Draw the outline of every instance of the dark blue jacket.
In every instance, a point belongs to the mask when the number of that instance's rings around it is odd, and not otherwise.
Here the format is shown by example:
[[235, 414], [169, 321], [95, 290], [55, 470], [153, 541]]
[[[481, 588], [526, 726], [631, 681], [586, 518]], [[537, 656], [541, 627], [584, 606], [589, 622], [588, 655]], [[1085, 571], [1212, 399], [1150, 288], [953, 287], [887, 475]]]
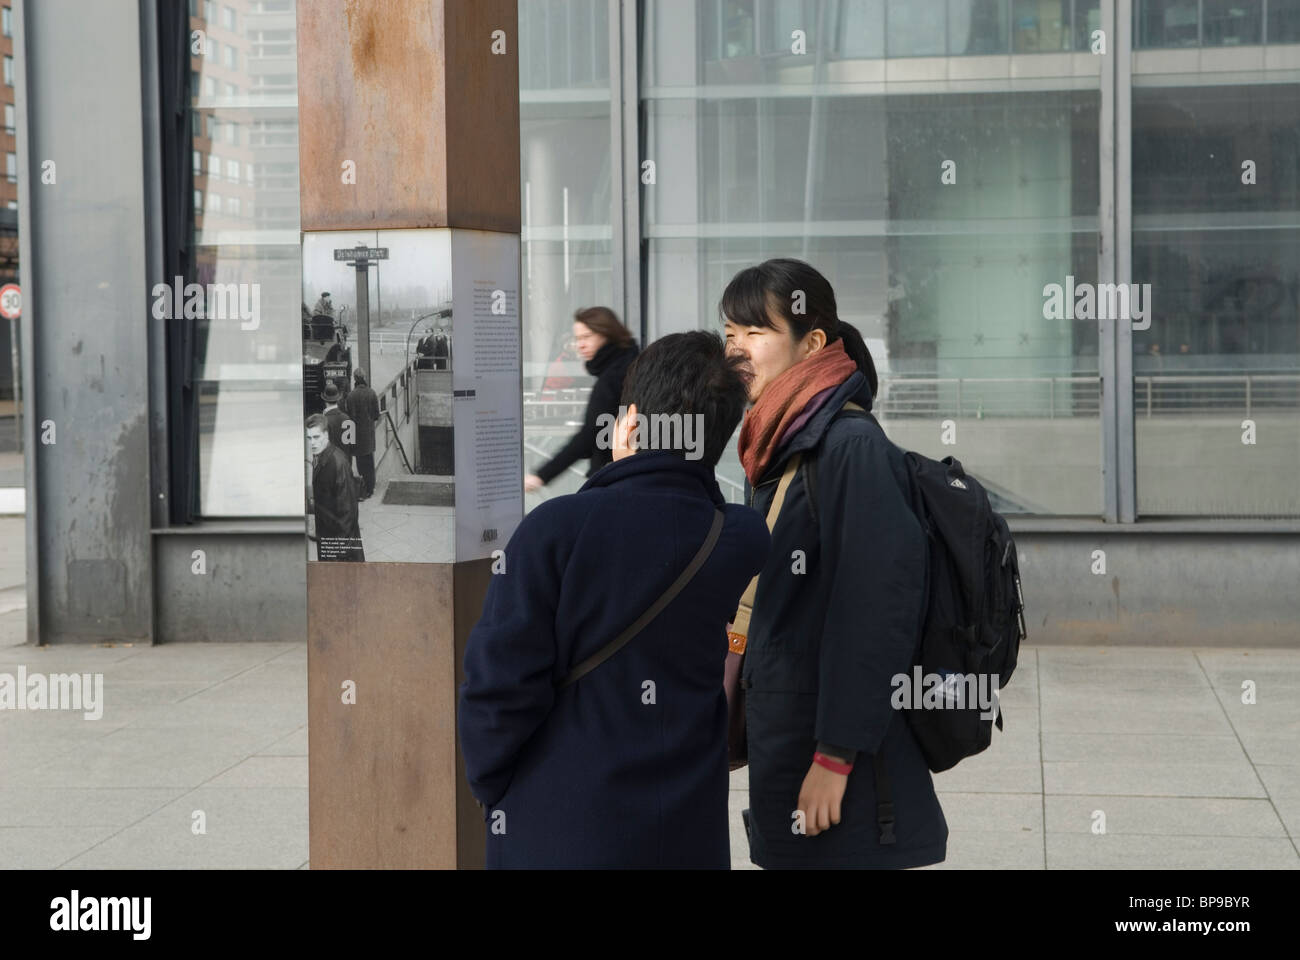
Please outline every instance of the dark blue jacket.
[[[904, 715], [891, 707], [892, 676], [909, 673], [924, 614], [927, 570], [927, 541], [913, 510], [904, 455], [871, 419], [834, 416], [850, 398], [869, 411], [872, 397], [864, 375], [855, 372], [776, 454], [752, 489], [752, 506], [765, 515], [789, 456], [816, 456], [816, 523], [809, 507], [803, 469], [795, 475], [772, 535], [772, 552], [759, 580], [744, 664], [753, 861], [762, 867], [914, 867], [944, 860], [948, 829], [926, 763]], [[791, 830], [798, 794], [818, 743], [859, 751], [842, 803], [841, 822], [816, 836], [797, 835]], [[882, 752], [896, 812], [896, 844], [880, 845], [871, 754]], [[807, 572], [793, 572], [792, 553], [804, 551]]]
[[[759, 515], [744, 506], [726, 505], [711, 468], [668, 451], [644, 451], [614, 462], [595, 473], [577, 493], [548, 500], [526, 516], [505, 548], [505, 571], [492, 576], [481, 617], [469, 636], [459, 707], [459, 734], [472, 793], [486, 807], [488, 867], [730, 867], [724, 673], [726, 629], [745, 587], [766, 560], [770, 536]], [[726, 522], [711, 556], [680, 595], [623, 649], [582, 679], [557, 693], [555, 687], [575, 664], [599, 650], [644, 612], [685, 568], [706, 537], [716, 506], [725, 508]]]

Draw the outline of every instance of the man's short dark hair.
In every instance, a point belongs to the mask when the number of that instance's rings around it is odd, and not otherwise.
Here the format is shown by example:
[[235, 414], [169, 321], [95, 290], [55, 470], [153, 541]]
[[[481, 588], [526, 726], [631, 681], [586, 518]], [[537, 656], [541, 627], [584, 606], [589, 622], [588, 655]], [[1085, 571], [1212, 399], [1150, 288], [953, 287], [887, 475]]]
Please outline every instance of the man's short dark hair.
[[703, 462], [712, 467], [716, 465], [742, 417], [747, 400], [747, 383], [743, 357], [727, 355], [722, 337], [712, 331], [694, 331], [668, 335], [648, 345], [629, 366], [624, 381], [620, 403], [623, 408], [635, 403], [638, 413], [648, 417], [658, 414], [703, 415]]
[[313, 413], [306, 418], [305, 425], [305, 429], [309, 430], [313, 428], [319, 428], [328, 430], [328, 424], [326, 418], [320, 413]]

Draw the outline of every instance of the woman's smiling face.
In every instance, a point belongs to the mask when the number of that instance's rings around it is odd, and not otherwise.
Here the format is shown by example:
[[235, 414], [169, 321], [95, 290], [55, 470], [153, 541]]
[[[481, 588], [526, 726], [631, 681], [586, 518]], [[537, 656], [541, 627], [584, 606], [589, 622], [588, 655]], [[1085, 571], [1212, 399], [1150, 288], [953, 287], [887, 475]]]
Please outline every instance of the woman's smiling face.
[[750, 404], [757, 402], [767, 385], [792, 366], [806, 358], [820, 347], [818, 331], [813, 331], [800, 343], [793, 342], [787, 322], [770, 308], [767, 314], [773, 327], [745, 326], [734, 324], [729, 320], [724, 321], [727, 354], [744, 356], [750, 378], [748, 386]]

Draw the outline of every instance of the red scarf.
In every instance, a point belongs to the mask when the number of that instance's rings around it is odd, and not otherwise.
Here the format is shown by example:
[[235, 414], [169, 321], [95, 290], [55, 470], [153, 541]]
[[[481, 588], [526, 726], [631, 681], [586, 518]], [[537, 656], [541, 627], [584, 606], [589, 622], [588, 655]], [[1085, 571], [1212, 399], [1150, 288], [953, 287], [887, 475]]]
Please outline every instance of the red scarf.
[[816, 395], [829, 388], [841, 385], [858, 369], [854, 360], [846, 354], [843, 339], [838, 339], [785, 371], [765, 386], [759, 399], [746, 414], [740, 433], [738, 449], [741, 463], [751, 484], [755, 484], [766, 468], [790, 424], [800, 416], [806, 406]]

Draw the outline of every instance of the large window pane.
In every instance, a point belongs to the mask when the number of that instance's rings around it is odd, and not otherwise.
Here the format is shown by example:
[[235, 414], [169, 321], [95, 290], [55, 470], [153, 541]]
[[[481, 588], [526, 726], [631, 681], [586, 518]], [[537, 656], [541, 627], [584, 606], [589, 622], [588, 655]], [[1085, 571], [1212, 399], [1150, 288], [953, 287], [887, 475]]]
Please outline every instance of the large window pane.
[[953, 55], [982, 55], [1007, 53], [1009, 40], [1008, 17], [1008, 0], [948, 0], [948, 52]]
[[1135, 7], [1137, 26], [1135, 37], [1135, 46], [1143, 48], [1194, 47], [1199, 44], [1198, 0], [1137, 0]]
[[841, 56], [863, 58], [881, 58], [884, 54], [884, 18], [885, 0], [843, 0], [840, 7], [840, 21], [835, 30], [836, 49]]
[[947, 19], [946, 0], [889, 0], [887, 7], [887, 55], [891, 57], [924, 56], [942, 56], [947, 49], [946, 40]]
[[1079, 51], [1091, 50], [1093, 34], [1101, 29], [1101, 17], [1100, 0], [1074, 0], [1073, 8], [1074, 28], [1074, 50]]
[[1013, 48], [1015, 53], [1032, 53], [1065, 51], [1071, 48], [1070, 16], [1071, 12], [1071, 0], [1013, 0]]
[[[573, 314], [579, 307], [607, 305], [622, 313], [613, 301], [612, 193], [611, 140], [608, 3], [604, 0], [531, 0], [519, 4], [522, 216], [524, 445], [526, 469], [533, 470], [568, 439], [583, 416], [592, 379], [571, 344]], [[526, 495], [529, 509], [544, 497], [575, 490], [584, 479], [572, 471], [552, 481], [540, 495]], [[585, 475], [586, 461], [574, 467]]]
[[1270, 0], [1268, 6], [1267, 35], [1266, 39], [1268, 43], [1300, 43], [1300, 0]]
[[[648, 3], [643, 28], [652, 79], [645, 108], [645, 154], [658, 162], [658, 185], [643, 192], [648, 339], [687, 329], [720, 329], [716, 311], [721, 291], [737, 270], [777, 255], [805, 258], [827, 276], [835, 288], [840, 316], [860, 329], [882, 374], [877, 410], [889, 435], [902, 446], [938, 457], [954, 455], [987, 485], [1005, 513], [1093, 515], [1101, 511], [1100, 412], [1096, 322], [1044, 318], [1044, 285], [1096, 281], [1099, 95], [1097, 90], [864, 95], [840, 83], [852, 70], [830, 75], [808, 96], [806, 74], [787, 80], [765, 73], [763, 95], [699, 84], [689, 93], [680, 89], [710, 70], [706, 43], [668, 50], [663, 36], [687, 31], [678, 3]], [[944, 54], [948, 4], [888, 4], [890, 52]], [[961, 22], [962, 53], [1011, 35], [1007, 4], [971, 5]], [[739, 500], [744, 479], [731, 444], [718, 468], [724, 493]], [[846, 37], [826, 37], [829, 50], [853, 49]], [[956, 445], [942, 443], [946, 420], [956, 423]], [[700, 64], [683, 63], [680, 48], [700, 50]], [[699, 21], [699, 35], [729, 26]], [[951, 161], [955, 183], [942, 183], [945, 161]]]
[[1135, 89], [1133, 115], [1133, 280], [1152, 284], [1151, 328], [1133, 334], [1139, 511], [1147, 515], [1300, 516], [1300, 485], [1294, 483], [1300, 455], [1300, 85]]
[[193, 152], [210, 160], [194, 173], [196, 283], [236, 290], [257, 313], [248, 319], [208, 298], [205, 319], [196, 321], [195, 375], [198, 382], [200, 509], [206, 517], [288, 516], [302, 514], [302, 411], [301, 388], [299, 208], [297, 137], [295, 11], [293, 0], [263, 0], [237, 17], [215, 18], [216, 4], [202, 4], [205, 18], [191, 16], [191, 26], [213, 42], [210, 49], [191, 56], [191, 68], [198, 82], [194, 90]]
[[1263, 11], [1262, 0], [1202, 0], [1202, 43], [1206, 46], [1229, 46], [1259, 44], [1263, 42]]

